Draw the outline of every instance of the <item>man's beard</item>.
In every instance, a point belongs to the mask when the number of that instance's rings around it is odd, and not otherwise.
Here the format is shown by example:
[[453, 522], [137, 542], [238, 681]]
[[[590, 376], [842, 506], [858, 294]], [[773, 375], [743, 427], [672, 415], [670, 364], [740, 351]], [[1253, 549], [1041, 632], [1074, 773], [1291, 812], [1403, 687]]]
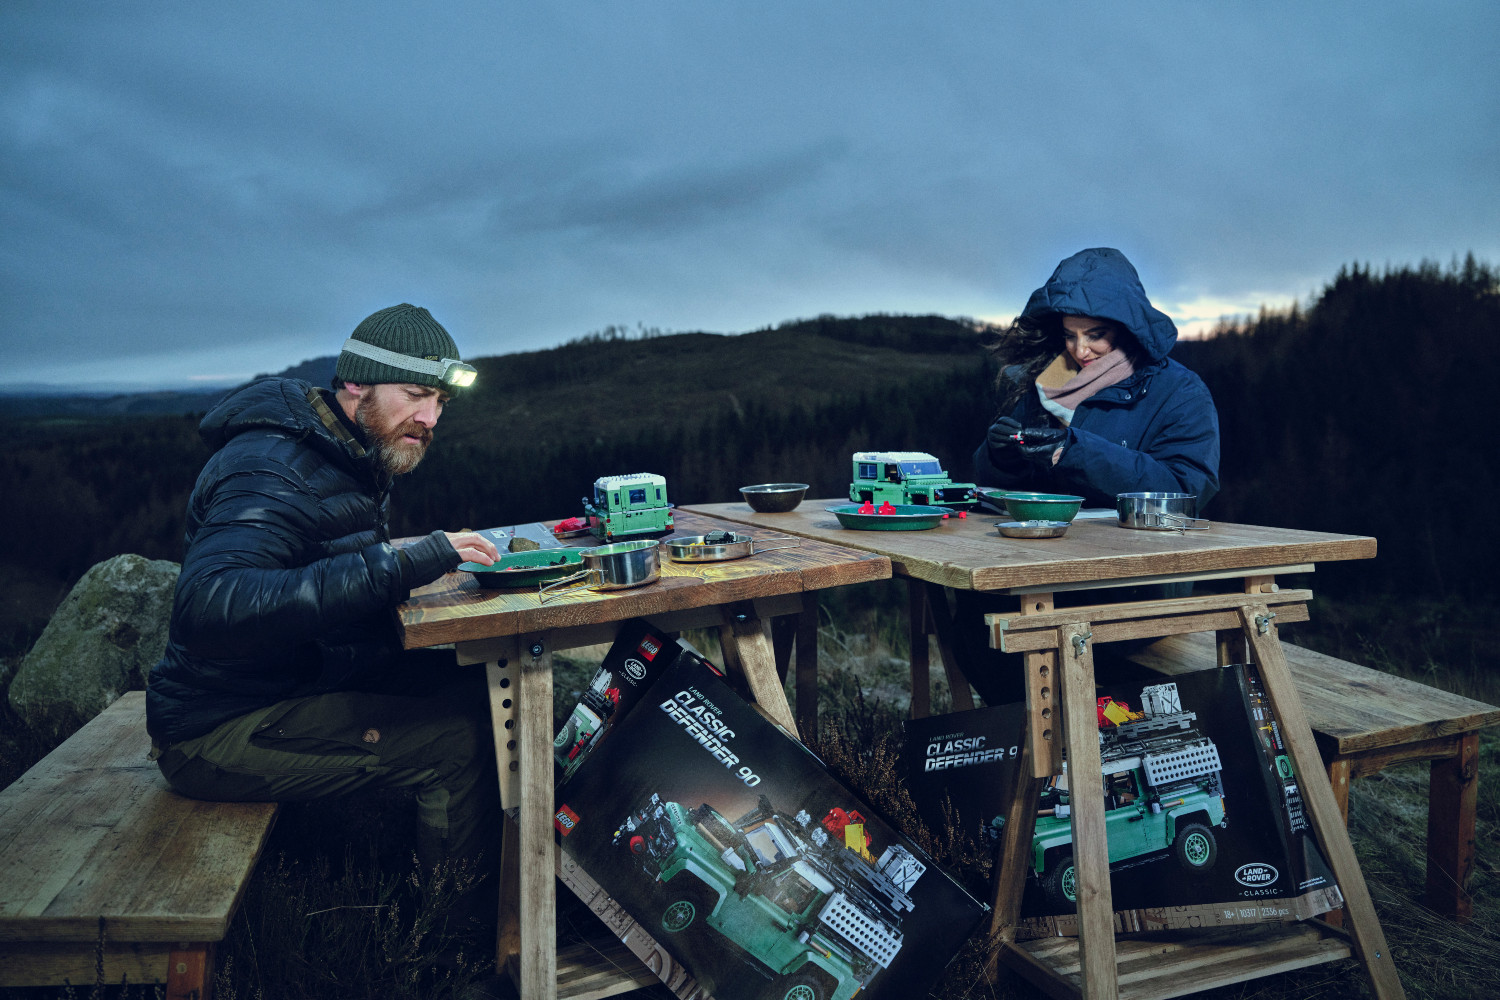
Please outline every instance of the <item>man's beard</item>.
[[[398, 427], [391, 427], [392, 421], [380, 396], [372, 392], [359, 399], [354, 416], [356, 424], [365, 432], [368, 446], [378, 467], [393, 476], [409, 473], [420, 463], [432, 438], [432, 430], [410, 420]], [[420, 439], [417, 443], [406, 440], [405, 435], [411, 435]]]

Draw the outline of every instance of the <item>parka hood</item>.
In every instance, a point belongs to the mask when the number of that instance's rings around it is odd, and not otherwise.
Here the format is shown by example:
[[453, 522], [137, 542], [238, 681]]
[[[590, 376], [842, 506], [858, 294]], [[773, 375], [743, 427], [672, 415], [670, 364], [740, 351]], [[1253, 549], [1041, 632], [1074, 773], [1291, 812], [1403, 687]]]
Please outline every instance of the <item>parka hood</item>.
[[306, 441], [328, 454], [351, 458], [350, 449], [330, 432], [309, 401], [308, 395], [313, 386], [304, 380], [279, 377], [267, 377], [250, 383], [224, 397], [205, 415], [199, 425], [200, 436], [210, 448], [216, 451], [243, 432], [266, 430], [280, 432], [300, 441]]
[[1087, 316], [1113, 320], [1122, 324], [1132, 333], [1153, 362], [1165, 358], [1175, 344], [1178, 335], [1174, 322], [1150, 303], [1134, 267], [1118, 249], [1091, 247], [1062, 261], [1045, 284], [1031, 295], [1022, 313], [1022, 318], [1039, 318], [1052, 314]]

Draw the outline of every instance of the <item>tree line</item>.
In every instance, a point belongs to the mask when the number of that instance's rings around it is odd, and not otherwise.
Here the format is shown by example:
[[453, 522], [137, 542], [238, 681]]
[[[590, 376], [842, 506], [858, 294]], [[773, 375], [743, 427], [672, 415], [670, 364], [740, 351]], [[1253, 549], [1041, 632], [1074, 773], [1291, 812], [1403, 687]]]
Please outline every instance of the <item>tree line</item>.
[[[1500, 539], [1484, 515], [1497, 486], [1498, 449], [1488, 436], [1496, 405], [1481, 377], [1484, 343], [1500, 333], [1500, 272], [1470, 257], [1444, 268], [1432, 263], [1383, 270], [1348, 265], [1308, 304], [1221, 326], [1208, 340], [1180, 342], [1173, 355], [1202, 376], [1215, 397], [1222, 429], [1222, 493], [1204, 513], [1212, 519], [1376, 536], [1380, 555], [1374, 562], [1319, 568], [1319, 588], [1420, 592], [1432, 597], [1496, 595]], [[850, 454], [857, 450], [919, 449], [937, 454], [957, 480], [967, 476], [970, 455], [995, 409], [993, 369], [982, 354], [977, 326], [931, 316], [801, 320], [798, 336], [828, 338], [850, 346], [848, 370], [828, 372], [826, 396], [790, 402], [772, 390], [737, 391], [732, 371], [720, 372], [725, 398], [688, 419], [634, 423], [625, 412], [594, 433], [541, 443], [533, 433], [510, 433], [498, 410], [451, 408], [428, 460], [396, 490], [393, 530], [416, 535], [436, 526], [476, 528], [569, 516], [597, 476], [649, 470], [667, 476], [671, 498], [679, 504], [737, 499], [737, 487], [753, 482], [794, 480], [811, 483], [810, 496], [838, 496], [848, 487]], [[0, 457], [1, 504], [8, 526], [0, 557], [9, 570], [70, 583], [96, 562], [123, 552], [180, 560], [186, 498], [207, 455], [190, 416], [8, 422], [11, 445]], [[863, 345], [950, 355], [948, 368], [926, 369], [897, 385], [863, 386], [857, 348]], [[578, 344], [512, 358], [535, 374], [604, 347], [610, 364], [688, 334]], [[482, 415], [494, 425], [462, 426]]]

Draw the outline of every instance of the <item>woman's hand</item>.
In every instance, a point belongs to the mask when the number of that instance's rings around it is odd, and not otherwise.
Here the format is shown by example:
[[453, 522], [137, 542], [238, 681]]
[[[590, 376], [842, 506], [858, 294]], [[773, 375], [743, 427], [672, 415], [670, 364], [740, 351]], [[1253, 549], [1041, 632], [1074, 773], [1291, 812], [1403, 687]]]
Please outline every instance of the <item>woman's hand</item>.
[[987, 435], [987, 442], [992, 454], [1000, 455], [1012, 449], [1032, 464], [1043, 466], [1056, 465], [1069, 439], [1069, 429], [1060, 427], [1022, 427], [1020, 423], [1011, 417], [1000, 417], [993, 423]]

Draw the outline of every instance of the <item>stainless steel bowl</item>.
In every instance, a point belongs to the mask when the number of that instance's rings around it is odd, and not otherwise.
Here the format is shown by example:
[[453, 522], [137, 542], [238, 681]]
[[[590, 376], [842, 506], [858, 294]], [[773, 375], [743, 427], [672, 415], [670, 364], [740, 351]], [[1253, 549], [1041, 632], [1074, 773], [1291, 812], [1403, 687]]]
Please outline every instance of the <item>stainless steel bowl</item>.
[[1123, 526], [1136, 529], [1177, 531], [1188, 530], [1208, 530], [1208, 520], [1197, 518], [1197, 496], [1192, 494], [1161, 492], [1136, 492], [1117, 495], [1117, 512], [1119, 523]]
[[1017, 538], [1049, 538], [1060, 537], [1067, 531], [1070, 521], [1036, 520], [1025, 520], [1023, 521], [995, 522], [998, 531], [1003, 536]]
[[809, 485], [800, 483], [768, 483], [748, 486], [740, 488], [742, 496], [752, 509], [758, 512], [769, 513], [789, 512], [797, 507], [804, 498]]

